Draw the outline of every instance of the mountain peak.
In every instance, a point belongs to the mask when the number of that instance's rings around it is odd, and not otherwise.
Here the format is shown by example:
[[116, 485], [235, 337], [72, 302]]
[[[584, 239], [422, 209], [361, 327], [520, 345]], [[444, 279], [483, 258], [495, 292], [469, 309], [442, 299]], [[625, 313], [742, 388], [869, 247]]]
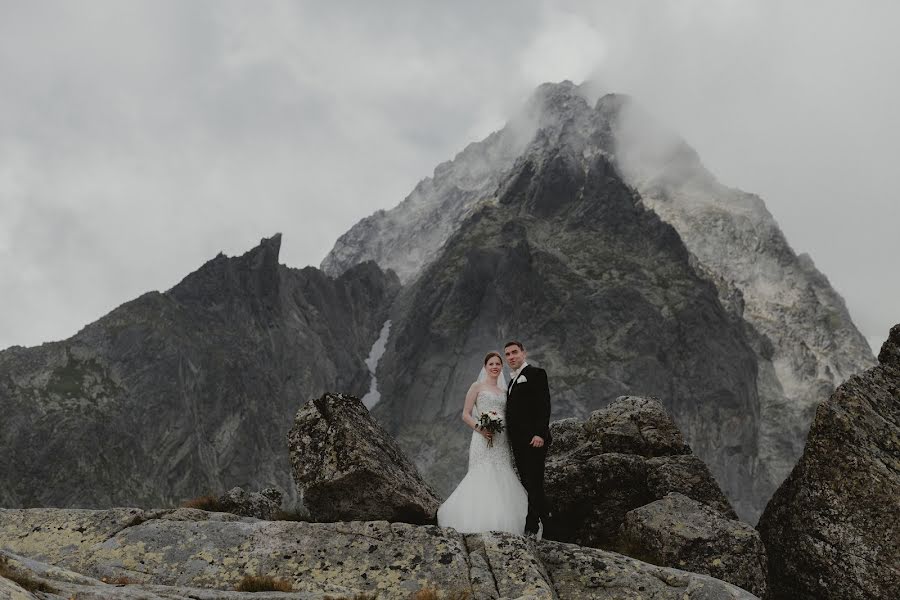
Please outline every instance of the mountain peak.
[[510, 122], [508, 126], [514, 129], [524, 130], [529, 134], [525, 137], [533, 137], [535, 132], [545, 129], [557, 129], [576, 120], [584, 122], [592, 112], [587, 96], [584, 89], [567, 80], [559, 83], [545, 83], [538, 86], [521, 110]]
[[[665, 126], [631, 96], [608, 92], [595, 82], [540, 84], [503, 129], [470, 146], [424, 181], [396, 208], [366, 218], [340, 238], [322, 266], [330, 273], [339, 273], [364, 260], [375, 260], [381, 267], [394, 269], [405, 284], [412, 285], [431, 270], [448, 271], [459, 263], [474, 262], [472, 273], [453, 273], [446, 278], [470, 290], [479, 290], [480, 267], [495, 260], [488, 247], [506, 261], [510, 243], [533, 245], [550, 231], [550, 222], [564, 223], [545, 246], [534, 252], [513, 252], [514, 258], [529, 255], [536, 261], [563, 261], [552, 277], [583, 279], [616, 301], [641, 289], [652, 298], [696, 276], [715, 286], [717, 293], [707, 301], [721, 306], [746, 327], [736, 333], [722, 326], [727, 343], [746, 334], [754, 356], [731, 358], [749, 366], [751, 398], [758, 388], [765, 398], [748, 412], [760, 415], [749, 430], [757, 437], [741, 441], [735, 455], [755, 456], [757, 477], [731, 484], [737, 510], [752, 520], [798, 456], [815, 407], [836, 384], [872, 363], [871, 351], [851, 321], [842, 299], [810, 262], [796, 256], [760, 197], [723, 186], [703, 165], [699, 156], [678, 133]], [[673, 264], [689, 257], [694, 272], [659, 273], [655, 286], [640, 287], [646, 282], [632, 268], [647, 251], [622, 232], [630, 232], [655, 248], [666, 249]], [[538, 315], [567, 303], [565, 310], [581, 319], [587, 304], [568, 299], [548, 303], [523, 274]], [[448, 245], [461, 231], [475, 237], [471, 252], [446, 258]], [[495, 322], [488, 310], [493, 298], [482, 305], [468, 305], [464, 313], [490, 325]], [[491, 227], [495, 204], [515, 220]], [[597, 342], [616, 357], [616, 335]], [[736, 470], [721, 463], [717, 472], [734, 480]], [[658, 390], [675, 397], [667, 383], [654, 375]], [[722, 449], [707, 445], [708, 456], [718, 460]], [[582, 357], [569, 357], [587, 370]], [[583, 397], [600, 398], [595, 388]], [[445, 388], [430, 391], [444, 398]], [[572, 410], [584, 407], [573, 399]], [[698, 395], [714, 393], [698, 387]], [[797, 290], [811, 290], [798, 299]], [[891, 349], [883, 354], [895, 362]]]
[[551, 108], [555, 106], [559, 106], [571, 101], [583, 100], [584, 102], [588, 101], [587, 96], [581, 87], [568, 80], [556, 83], [552, 82], [543, 83], [536, 88], [528, 102], [530, 104], [539, 104], [547, 108]]
[[257, 270], [264, 270], [277, 269], [282, 237], [280, 231], [269, 238], [262, 238], [257, 246], [243, 255], [248, 258], [252, 261], [252, 269]]
[[900, 370], [900, 323], [891, 328], [889, 337], [883, 344], [878, 357], [879, 362], [886, 367], [891, 367]]
[[238, 257], [228, 257], [221, 253], [187, 276], [167, 293], [180, 302], [197, 303], [204, 305], [217, 306], [222, 296], [232, 296], [236, 293], [256, 299], [262, 303], [261, 307], [271, 308], [275, 306], [280, 287], [278, 274], [281, 234], [277, 233], [269, 238], [262, 238], [258, 245]]
[[595, 110], [611, 119], [616, 119], [623, 109], [632, 107], [637, 104], [631, 96], [627, 94], [615, 93], [609, 93], [600, 97], [595, 104]]

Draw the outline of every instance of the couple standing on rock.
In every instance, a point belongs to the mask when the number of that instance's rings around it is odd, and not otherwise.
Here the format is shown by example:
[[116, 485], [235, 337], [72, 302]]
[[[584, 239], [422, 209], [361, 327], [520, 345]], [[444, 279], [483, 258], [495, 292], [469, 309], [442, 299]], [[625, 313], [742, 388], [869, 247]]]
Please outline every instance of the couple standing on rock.
[[[548, 447], [552, 441], [549, 428], [550, 399], [547, 375], [544, 370], [527, 363], [525, 347], [518, 340], [505, 344], [504, 353], [511, 372], [511, 380], [507, 386], [502, 372], [503, 360], [499, 353], [491, 352], [486, 355], [481, 373], [466, 395], [462, 418], [474, 430], [469, 449], [468, 473], [438, 510], [437, 517], [439, 526], [452, 527], [462, 533], [501, 531], [540, 537], [548, 514], [543, 486], [545, 461]], [[504, 422], [504, 431], [493, 432], [481, 426], [481, 415], [492, 412]]]

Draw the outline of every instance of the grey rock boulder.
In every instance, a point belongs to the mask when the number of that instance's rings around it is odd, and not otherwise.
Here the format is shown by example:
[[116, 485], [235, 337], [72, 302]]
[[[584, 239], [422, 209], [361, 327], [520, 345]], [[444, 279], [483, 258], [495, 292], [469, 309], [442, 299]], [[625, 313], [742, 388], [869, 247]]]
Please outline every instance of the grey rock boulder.
[[677, 492], [707, 505], [729, 519], [737, 519], [738, 517], [716, 482], [705, 463], [693, 454], [652, 457], [646, 460], [647, 477], [646, 482], [650, 495], [655, 498], [661, 498], [670, 492]]
[[567, 419], [552, 423], [551, 430], [554, 441], [550, 448], [546, 464], [545, 487], [553, 518], [546, 526], [545, 535], [553, 539], [601, 548], [616, 548], [621, 525], [627, 512], [661, 498], [670, 492], [679, 492], [709, 506], [729, 519], [735, 518], [734, 512], [706, 465], [692, 454], [681, 433], [660, 403], [656, 399], [622, 396], [606, 408], [595, 411], [586, 421]]
[[706, 465], [692, 454], [681, 433], [658, 401], [652, 398], [620, 397], [607, 408], [596, 411], [584, 422], [568, 419], [550, 425], [554, 440], [548, 455], [545, 479], [552, 517], [545, 526], [544, 537], [591, 547], [613, 550], [656, 564], [708, 574], [762, 595], [766, 589], [766, 554], [758, 533], [749, 525], [739, 520]]
[[552, 580], [559, 599], [598, 600], [644, 599], [649, 600], [677, 599], [682, 600], [717, 600], [721, 599], [748, 600], [758, 597], [732, 584], [708, 576], [677, 569], [659, 567], [617, 553], [554, 542], [543, 542], [539, 547], [542, 562]]
[[249, 492], [240, 487], [235, 487], [218, 497], [218, 503], [221, 510], [225, 512], [267, 520], [273, 520], [277, 518], [277, 514], [281, 508], [282, 494], [277, 488], [267, 488], [259, 492]]
[[897, 524], [900, 513], [900, 325], [894, 325], [879, 355], [879, 365], [847, 380], [817, 410], [802, 457], [768, 504], [757, 526], [770, 556], [769, 589], [773, 600], [884, 600], [896, 598], [900, 585], [900, 528]]
[[602, 452], [616, 452], [651, 457], [689, 454], [691, 450], [685, 441], [684, 436], [658, 399], [624, 396], [619, 398], [606, 409], [594, 411], [583, 426], [584, 431]]
[[297, 412], [288, 439], [292, 471], [299, 495], [315, 521], [385, 520], [390, 522], [433, 523], [441, 500], [424, 480], [393, 439], [371, 418], [367, 409], [356, 397], [327, 393], [321, 397], [310, 401]]
[[758, 533], [753, 527], [740, 521], [726, 518], [712, 508], [678, 493], [670, 493], [661, 499], [628, 512], [622, 526], [622, 542], [632, 555], [650, 563], [677, 567], [689, 571], [706, 574], [728, 581], [761, 597], [766, 595], [767, 560], [765, 549]]

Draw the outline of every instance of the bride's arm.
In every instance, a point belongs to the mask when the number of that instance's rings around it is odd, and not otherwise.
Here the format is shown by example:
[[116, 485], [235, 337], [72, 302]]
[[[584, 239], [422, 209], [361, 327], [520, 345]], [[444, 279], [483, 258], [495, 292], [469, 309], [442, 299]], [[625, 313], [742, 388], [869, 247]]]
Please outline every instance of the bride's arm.
[[471, 385], [466, 395], [465, 399], [464, 408], [462, 414], [462, 419], [471, 429], [478, 431], [478, 423], [471, 415], [475, 402], [478, 391], [478, 383], [476, 382]]

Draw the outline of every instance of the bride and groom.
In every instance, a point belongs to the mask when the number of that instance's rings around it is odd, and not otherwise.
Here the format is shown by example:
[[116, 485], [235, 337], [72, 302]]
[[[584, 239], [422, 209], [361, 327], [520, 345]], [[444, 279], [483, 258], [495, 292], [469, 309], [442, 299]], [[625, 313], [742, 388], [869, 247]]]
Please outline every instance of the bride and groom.
[[[499, 353], [491, 352], [486, 355], [480, 376], [467, 391], [462, 418], [473, 431], [469, 451], [468, 473], [439, 509], [436, 517], [440, 526], [451, 527], [462, 533], [501, 531], [539, 537], [543, 520], [548, 516], [543, 487], [545, 458], [552, 439], [549, 431], [550, 399], [546, 371], [526, 363], [526, 350], [520, 341], [511, 341], [503, 348], [511, 374], [508, 386], [502, 374], [503, 360]], [[503, 420], [504, 430], [494, 433], [480, 425], [480, 416], [492, 410]]]

